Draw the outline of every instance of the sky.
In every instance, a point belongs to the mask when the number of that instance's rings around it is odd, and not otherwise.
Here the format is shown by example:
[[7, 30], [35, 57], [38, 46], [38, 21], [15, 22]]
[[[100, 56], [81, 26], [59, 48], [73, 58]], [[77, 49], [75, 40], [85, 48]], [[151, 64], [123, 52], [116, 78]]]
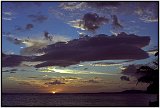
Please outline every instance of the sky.
[[152, 65], [153, 60], [155, 60], [154, 54], [158, 49], [158, 2], [2, 2], [2, 51], [4, 55], [2, 55], [2, 93], [50, 93], [54, 92], [59, 93], [86, 93], [109, 92], [120, 92], [126, 90], [146, 90], [148, 84], [144, 83], [139, 83], [137, 86], [137, 79], [141, 76], [135, 72], [141, 65]]

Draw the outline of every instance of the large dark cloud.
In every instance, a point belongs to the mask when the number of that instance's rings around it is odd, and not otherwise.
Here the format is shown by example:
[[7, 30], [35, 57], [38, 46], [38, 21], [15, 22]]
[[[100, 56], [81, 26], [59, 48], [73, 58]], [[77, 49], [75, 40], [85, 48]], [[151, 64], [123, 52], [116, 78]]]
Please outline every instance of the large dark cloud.
[[147, 52], [143, 51], [141, 48], [146, 46], [148, 45], [150, 41], [150, 37], [146, 36], [143, 36], [129, 35], [125, 33], [122, 33], [117, 36], [108, 36], [103, 34], [97, 35], [93, 37], [85, 37], [77, 39], [72, 40], [67, 42], [58, 42], [54, 44], [48, 45], [47, 44], [46, 48], [42, 48], [36, 49], [39, 53], [44, 52], [44, 55], [32, 57], [28, 58], [24, 56], [11, 55], [6, 57], [5, 55], [3, 58], [3, 66], [15, 66], [19, 65], [22, 61], [29, 60], [34, 62], [37, 61], [41, 61], [44, 63], [40, 63], [34, 67], [54, 66], [68, 66], [76, 64], [78, 64], [81, 62], [89, 61], [106, 60], [135, 60], [144, 59], [149, 57]]
[[78, 39], [73, 39], [75, 40], [68, 41], [68, 43], [57, 43], [50, 45], [45, 49], [41, 50], [44, 51], [46, 54], [35, 58], [34, 61], [45, 61], [45, 62], [36, 66], [37, 67], [50, 66], [54, 65], [59, 66], [68, 66], [73, 64], [77, 64], [80, 62], [88, 61], [105, 60], [117, 60], [126, 59], [124, 60], [131, 59], [135, 59], [135, 60], [148, 58], [148, 54], [144, 51], [141, 48], [149, 44], [150, 40], [150, 38], [148, 37], [141, 37], [132, 35], [128, 35], [124, 33], [122, 33], [117, 36], [117, 37], [114, 36], [98, 35], [94, 37], [86, 37]]

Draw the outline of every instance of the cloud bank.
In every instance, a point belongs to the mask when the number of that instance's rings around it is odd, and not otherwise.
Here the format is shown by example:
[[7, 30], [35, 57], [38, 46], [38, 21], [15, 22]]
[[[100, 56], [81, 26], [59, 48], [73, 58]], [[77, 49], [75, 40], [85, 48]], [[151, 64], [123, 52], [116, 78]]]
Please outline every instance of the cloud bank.
[[[109, 36], [102, 34], [97, 35], [93, 37], [85, 37], [77, 39], [72, 40], [67, 42], [58, 42], [53, 44], [47, 45], [43, 48], [40, 48], [38, 44], [33, 53], [35, 53], [35, 51], [44, 52], [44, 54], [39, 56], [35, 56], [30, 60], [33, 62], [38, 62], [36, 61], [44, 62], [34, 66], [38, 68], [46, 66], [68, 66], [78, 64], [81, 62], [89, 61], [106, 60], [130, 60], [130, 59], [134, 60], [145, 59], [149, 57], [147, 52], [146, 52], [140, 48], [142, 48], [148, 45], [150, 41], [150, 37], [148, 36], [138, 36], [130, 34], [131, 35], [129, 35], [125, 33], [120, 33], [119, 35], [115, 36]], [[31, 47], [35, 47], [35, 45], [31, 45]], [[23, 60], [22, 58], [18, 61]], [[33, 52], [31, 51], [26, 51], [29, 52]], [[17, 57], [12, 56], [15, 58]]]
[[132, 59], [136, 60], [148, 58], [148, 53], [147, 53], [141, 49], [143, 47], [149, 44], [150, 40], [150, 38], [146, 36], [147, 37], [141, 37], [132, 35], [128, 35], [124, 33], [122, 33], [117, 36], [108, 36], [103, 34], [92, 37], [86, 37], [69, 41], [66, 43], [57, 43], [50, 45], [49, 45], [43, 50], [46, 54], [43, 55], [35, 58], [34, 61], [45, 61], [45, 62], [36, 66], [36, 67], [51, 66], [55, 65], [58, 66], [68, 66], [73, 64], [77, 64], [81, 62], [89, 61], [104, 60], [125, 60]]

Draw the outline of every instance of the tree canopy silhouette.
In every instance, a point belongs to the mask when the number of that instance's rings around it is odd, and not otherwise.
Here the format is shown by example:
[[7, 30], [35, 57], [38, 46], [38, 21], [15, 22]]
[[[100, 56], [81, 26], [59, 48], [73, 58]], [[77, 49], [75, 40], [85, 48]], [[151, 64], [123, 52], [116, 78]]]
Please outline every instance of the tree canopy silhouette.
[[[159, 93], [159, 73], [158, 69], [159, 71], [158, 66], [158, 58], [157, 60], [152, 63], [154, 63], [154, 67], [146, 66], [141, 66], [138, 70], [137, 68], [137, 73], [143, 74], [142, 75], [139, 79], [138, 77], [138, 82], [149, 83], [149, 86], [147, 88], [147, 93], [151, 93], [154, 94]], [[157, 53], [156, 51], [155, 56], [158, 56], [158, 52]]]

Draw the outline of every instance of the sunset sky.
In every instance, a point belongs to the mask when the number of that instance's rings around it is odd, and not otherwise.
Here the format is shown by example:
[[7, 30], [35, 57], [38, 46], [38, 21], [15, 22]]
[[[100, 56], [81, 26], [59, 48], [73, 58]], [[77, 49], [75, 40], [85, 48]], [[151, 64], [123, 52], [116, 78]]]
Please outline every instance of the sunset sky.
[[143, 65], [151, 65], [152, 61], [155, 60], [154, 54], [158, 49], [158, 2], [2, 2], [2, 52], [6, 55], [2, 56], [2, 93], [50, 93], [54, 92], [59, 93], [84, 93], [107, 92], [117, 92], [134, 89], [139, 90], [146, 90], [148, 84], [142, 83], [137, 84], [137, 79], [139, 76], [136, 72], [137, 68]]

